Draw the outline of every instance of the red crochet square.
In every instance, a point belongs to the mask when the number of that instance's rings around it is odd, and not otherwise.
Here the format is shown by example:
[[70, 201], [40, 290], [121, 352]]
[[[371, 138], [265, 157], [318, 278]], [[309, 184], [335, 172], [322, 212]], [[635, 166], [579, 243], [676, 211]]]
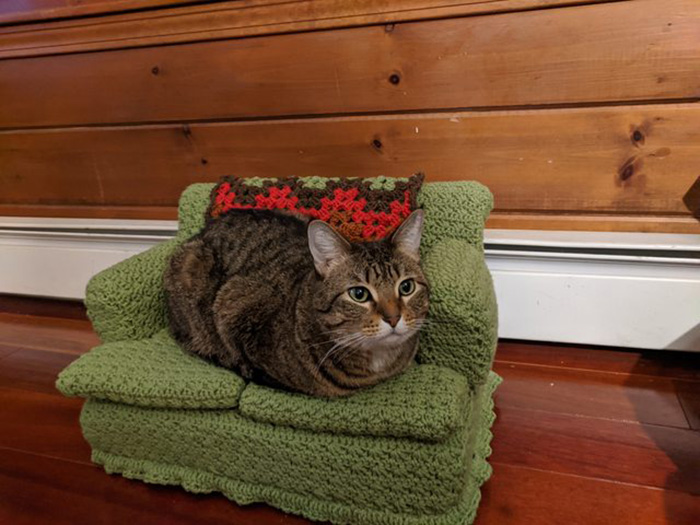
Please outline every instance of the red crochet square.
[[372, 242], [388, 237], [417, 206], [416, 198], [424, 179], [422, 172], [407, 178], [332, 178], [326, 179], [293, 177], [264, 179], [262, 183], [252, 184], [239, 177], [225, 177], [212, 191], [210, 207], [207, 214], [210, 219], [218, 217], [232, 209], [283, 209], [327, 222], [350, 241]]

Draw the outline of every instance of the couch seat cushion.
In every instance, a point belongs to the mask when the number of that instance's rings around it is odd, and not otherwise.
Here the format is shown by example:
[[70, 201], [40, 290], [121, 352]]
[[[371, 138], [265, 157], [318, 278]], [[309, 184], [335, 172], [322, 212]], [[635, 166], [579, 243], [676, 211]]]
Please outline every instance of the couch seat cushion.
[[375, 525], [460, 525], [472, 522], [478, 503], [478, 488], [491, 471], [484, 458], [489, 454], [490, 427], [494, 417], [491, 394], [499, 379], [492, 373], [486, 383], [472, 392], [471, 411], [449, 438], [439, 443], [387, 437], [352, 436], [308, 431], [256, 422], [243, 416], [236, 410], [184, 410], [143, 408], [90, 399], [85, 405], [81, 417], [84, 436], [93, 448], [93, 461], [104, 465], [107, 472], [160, 484], [178, 484], [193, 492], [219, 491], [240, 504], [262, 502], [321, 521], [329, 520], [338, 524]]
[[287, 392], [251, 383], [247, 385], [237, 374], [185, 353], [165, 329], [148, 339], [106, 343], [83, 355], [59, 375], [57, 387], [67, 395], [105, 400], [142, 407], [196, 409], [239, 408], [243, 416], [259, 422], [307, 430], [352, 435], [406, 437], [427, 441], [442, 441], [451, 435], [470, 410], [470, 388], [464, 376], [452, 370], [432, 364], [415, 365], [398, 377], [345, 398], [325, 399]]
[[403, 374], [381, 384], [348, 397], [328, 399], [310, 397], [302, 394], [293, 394], [250, 383], [245, 389], [238, 404], [241, 413], [253, 420], [306, 430], [353, 435], [406, 437], [430, 441], [442, 441], [452, 434], [470, 409], [470, 389], [465, 377], [452, 370], [434, 365], [414, 365]]
[[246, 383], [233, 372], [214, 365], [187, 353], [174, 341], [165, 329], [150, 338], [134, 341], [110, 342], [97, 347], [80, 357], [60, 374], [57, 383], [58, 389], [67, 395], [106, 400], [137, 406], [160, 408], [232, 408], [236, 406]]

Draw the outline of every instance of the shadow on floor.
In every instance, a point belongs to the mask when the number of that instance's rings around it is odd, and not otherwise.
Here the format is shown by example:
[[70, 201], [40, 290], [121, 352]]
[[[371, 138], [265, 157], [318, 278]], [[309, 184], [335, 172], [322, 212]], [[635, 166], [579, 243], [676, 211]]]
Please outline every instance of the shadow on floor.
[[[683, 492], [700, 496], [700, 352], [685, 352], [669, 350], [649, 351], [641, 352], [637, 365], [631, 371], [629, 387], [640, 388], [639, 382], [635, 382], [634, 375], [649, 376], [651, 369], [658, 372], [656, 379], [659, 384], [653, 387], [666, 397], [670, 392], [675, 398], [675, 403], [671, 402], [668, 407], [669, 411], [682, 411], [686, 421], [685, 428], [648, 424], [643, 424], [642, 428], [655, 444], [658, 449], [663, 452], [677, 469], [667, 477], [664, 487], [667, 491], [664, 495], [665, 512], [668, 524], [681, 523], [685, 512], [677, 506], [679, 501], [676, 493]], [[683, 337], [700, 338], [700, 328], [696, 327], [693, 331], [686, 333]], [[641, 406], [635, 405], [635, 409], [639, 415], [638, 419], [643, 421], [645, 412]]]

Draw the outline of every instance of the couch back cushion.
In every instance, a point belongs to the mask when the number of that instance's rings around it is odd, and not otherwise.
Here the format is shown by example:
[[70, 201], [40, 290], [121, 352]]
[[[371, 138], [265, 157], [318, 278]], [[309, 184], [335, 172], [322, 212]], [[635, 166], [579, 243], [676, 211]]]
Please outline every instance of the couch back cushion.
[[[456, 181], [424, 183], [418, 194], [418, 205], [425, 209], [426, 215], [422, 245], [422, 249], [425, 254], [439, 239], [452, 238], [461, 239], [476, 247], [482, 248], [483, 230], [484, 224], [492, 208], [493, 202], [492, 195], [486, 187], [475, 181]], [[210, 203], [210, 197], [215, 184], [207, 183], [200, 183], [189, 186], [182, 194], [179, 205], [179, 235], [184, 238], [190, 237], [202, 229], [205, 223], [205, 215]]]

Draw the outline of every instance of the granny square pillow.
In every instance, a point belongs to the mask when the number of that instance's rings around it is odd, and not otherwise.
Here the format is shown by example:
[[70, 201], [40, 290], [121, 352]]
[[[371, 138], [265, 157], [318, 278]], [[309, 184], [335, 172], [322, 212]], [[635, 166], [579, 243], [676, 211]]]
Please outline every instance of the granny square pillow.
[[390, 235], [410, 213], [418, 208], [417, 197], [425, 176], [420, 173], [407, 178], [394, 178], [380, 177], [371, 179], [353, 178], [292, 177], [284, 178], [253, 178], [225, 177], [213, 190], [207, 216], [207, 220], [213, 220], [232, 209], [280, 209], [294, 212], [327, 222], [351, 242], [370, 242], [382, 239]]

